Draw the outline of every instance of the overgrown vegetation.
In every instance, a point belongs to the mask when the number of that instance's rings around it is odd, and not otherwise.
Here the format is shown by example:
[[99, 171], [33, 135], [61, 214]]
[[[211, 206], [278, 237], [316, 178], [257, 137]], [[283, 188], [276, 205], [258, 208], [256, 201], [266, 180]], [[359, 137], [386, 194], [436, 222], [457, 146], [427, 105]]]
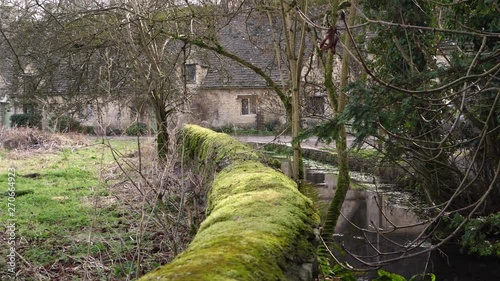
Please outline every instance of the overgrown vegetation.
[[[490, 256], [500, 258], [500, 214], [489, 214], [491, 215], [471, 219], [466, 222], [464, 228], [459, 232], [454, 240], [458, 242], [464, 252], [481, 256]], [[463, 222], [466, 218], [456, 213], [454, 216], [444, 218], [443, 221], [442, 234], [446, 235], [446, 234], [454, 229]]]
[[[190, 239], [191, 227], [185, 210], [190, 210], [190, 218], [199, 218], [204, 207], [193, 208], [193, 196], [201, 196], [191, 187], [185, 189], [185, 202], [181, 203], [180, 186], [174, 185], [173, 176], [161, 175], [166, 172], [154, 165], [155, 153], [152, 142], [143, 141], [138, 151], [137, 140], [120, 140], [86, 139], [79, 135], [66, 135], [43, 133], [36, 130], [18, 129], [14, 130], [0, 130], [0, 186], [7, 186], [7, 169], [15, 168], [16, 208], [16, 222], [17, 280], [73, 280], [77, 279], [98, 280], [130, 280], [172, 259]], [[0, 202], [7, 202], [6, 189], [0, 192]], [[7, 256], [7, 247], [1, 247], [0, 256]], [[179, 216], [181, 220], [163, 220], [164, 216], [173, 218]], [[0, 268], [7, 268], [5, 259], [1, 259]], [[0, 240], [6, 241], [5, 231], [0, 234]], [[183, 212], [179, 215], [178, 208], [182, 208]], [[164, 196], [158, 200], [159, 192]]]
[[125, 129], [124, 134], [128, 136], [144, 136], [148, 134], [151, 130], [147, 124], [143, 123], [135, 123]]
[[[374, 281], [406, 281], [407, 279], [400, 275], [392, 273], [382, 270], [378, 270], [377, 273], [379, 277], [375, 279], [372, 280]], [[435, 281], [436, 279], [435, 275], [433, 274], [427, 273], [429, 274], [420, 274], [412, 276], [409, 280], [410, 281]]]
[[32, 114], [14, 114], [10, 116], [11, 126], [14, 127], [22, 127], [39, 128], [41, 125], [41, 117], [40, 115]]
[[54, 134], [47, 132], [43, 132], [39, 130], [30, 128], [22, 128], [10, 129], [0, 128], [0, 149], [9, 150], [16, 150], [21, 153], [24, 152], [50, 151], [54, 152], [69, 147], [80, 147], [88, 144], [88, 140], [81, 135], [61, 134]]
[[59, 132], [82, 132], [82, 127], [81, 123], [72, 117], [70, 116], [64, 115], [57, 118], [52, 119], [49, 125], [54, 131]]

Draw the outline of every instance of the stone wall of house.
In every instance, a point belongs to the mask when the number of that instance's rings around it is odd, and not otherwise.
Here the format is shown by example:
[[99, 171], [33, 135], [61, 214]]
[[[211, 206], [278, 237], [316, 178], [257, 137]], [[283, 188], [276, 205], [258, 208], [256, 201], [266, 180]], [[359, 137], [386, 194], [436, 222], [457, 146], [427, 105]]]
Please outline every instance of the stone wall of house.
[[[257, 128], [258, 122], [267, 123], [276, 120], [279, 122], [285, 121], [279, 108], [275, 110], [269, 110], [269, 106], [263, 106], [264, 101], [269, 94], [269, 90], [265, 89], [216, 89], [202, 90], [195, 94], [192, 105], [192, 115], [196, 123], [201, 124], [206, 127], [218, 128], [228, 126], [232, 126], [240, 128]], [[242, 99], [249, 99], [247, 105], [247, 114], [244, 114]], [[263, 115], [259, 121], [258, 117], [259, 113]]]
[[5, 105], [7, 104], [0, 102], [0, 127], [5, 126], [6, 126], [5, 117], [6, 119], [6, 113], [5, 115], [6, 110]]
[[12, 111], [10, 107], [10, 104], [6, 102], [0, 102], [0, 127], [10, 127], [10, 117], [12, 113]]
[[[45, 106], [40, 113], [47, 119], [46, 122], [65, 116], [70, 116], [79, 122], [83, 126], [90, 126], [96, 129], [105, 129], [115, 131], [117, 132], [122, 131], [135, 122], [135, 119], [126, 103], [117, 101], [99, 101], [99, 106], [96, 102], [81, 103], [79, 104], [75, 103], [71, 105], [66, 104], [64, 99], [60, 97], [55, 97], [45, 102]], [[25, 113], [22, 107], [16, 107], [11, 110], [13, 114], [20, 114]], [[103, 131], [97, 130], [98, 133]]]
[[[90, 104], [82, 106], [81, 119], [81, 124], [85, 126], [91, 126], [97, 128], [105, 128], [120, 131], [122, 131], [138, 120], [135, 113], [132, 113], [129, 107], [118, 102], [111, 102], [104, 105], [99, 105], [99, 109], [95, 104]], [[140, 122], [144, 122], [146, 120], [139, 120]]]

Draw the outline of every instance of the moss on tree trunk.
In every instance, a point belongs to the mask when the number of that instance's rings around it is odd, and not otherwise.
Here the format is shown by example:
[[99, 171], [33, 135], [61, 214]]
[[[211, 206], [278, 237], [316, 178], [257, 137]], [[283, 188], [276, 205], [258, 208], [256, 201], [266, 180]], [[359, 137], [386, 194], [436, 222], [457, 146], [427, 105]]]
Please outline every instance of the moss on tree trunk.
[[[338, 158], [339, 175], [337, 181], [337, 188], [333, 199], [329, 207], [323, 230], [322, 236], [325, 241], [329, 241], [333, 235], [340, 213], [345, 198], [350, 185], [348, 158], [347, 149], [347, 139], [345, 125], [341, 123], [338, 126], [338, 132], [336, 142], [336, 147]], [[338, 118], [343, 112], [346, 106], [347, 98], [345, 94], [342, 90], [346, 87], [348, 82], [349, 65], [350, 55], [344, 54], [342, 61], [342, 65], [340, 79], [340, 91], [336, 92], [331, 79], [331, 72], [326, 73], [325, 85], [332, 104], [336, 110], [335, 115]], [[349, 12], [349, 26], [354, 25], [356, 13], [356, 4], [354, 0]], [[327, 70], [333, 70], [333, 61], [331, 53], [328, 60]], [[351, 45], [350, 39], [346, 36], [344, 45], [345, 49], [349, 49]]]

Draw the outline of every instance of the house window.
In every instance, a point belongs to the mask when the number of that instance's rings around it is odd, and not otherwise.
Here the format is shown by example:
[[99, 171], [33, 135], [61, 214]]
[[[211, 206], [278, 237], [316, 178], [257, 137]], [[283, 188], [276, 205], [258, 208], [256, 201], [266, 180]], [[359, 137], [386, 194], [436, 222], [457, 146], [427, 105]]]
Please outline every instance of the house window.
[[88, 103], [84, 105], [78, 107], [78, 117], [83, 120], [90, 120], [93, 116], [93, 111], [91, 103]]
[[22, 110], [23, 114], [34, 115], [38, 114], [37, 113], [37, 111], [34, 105], [32, 104], [23, 104], [22, 106]]
[[248, 96], [244, 97], [240, 97], [241, 101], [241, 114], [244, 115], [256, 114], [256, 97], [252, 96]]
[[325, 98], [322, 96], [311, 96], [313, 97], [309, 97], [308, 104], [308, 110], [310, 114], [315, 115], [321, 115], [325, 114]]
[[35, 76], [32, 74], [28, 73], [23, 75], [22, 74], [23, 90], [23, 94], [27, 95], [32, 94], [36, 91], [37, 85], [36, 86]]
[[308, 102], [309, 102], [308, 107], [309, 107], [308, 110], [310, 114], [315, 115], [323, 115], [325, 111], [324, 106], [325, 101], [323, 96], [310, 96]]
[[186, 64], [185, 67], [185, 76], [186, 82], [196, 82], [196, 64]]
[[129, 107], [130, 113], [130, 119], [133, 120], [137, 118], [138, 116], [139, 111], [138, 111], [137, 107], [133, 106], [131, 106]]

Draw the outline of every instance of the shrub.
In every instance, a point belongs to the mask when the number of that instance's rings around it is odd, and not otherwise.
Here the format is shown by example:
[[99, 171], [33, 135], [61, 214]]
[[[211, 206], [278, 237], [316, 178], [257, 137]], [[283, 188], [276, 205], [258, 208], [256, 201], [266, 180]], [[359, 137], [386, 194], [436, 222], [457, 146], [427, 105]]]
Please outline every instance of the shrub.
[[127, 128], [126, 130], [125, 128], [124, 134], [128, 136], [140, 136], [147, 135], [149, 131], [149, 128], [147, 124], [143, 123], [135, 123]]
[[56, 131], [61, 132], [76, 132], [81, 131], [81, 126], [80, 122], [69, 116], [62, 116], [58, 118], [57, 118], [52, 121], [53, 123], [57, 122], [56, 125]]
[[[466, 222], [463, 228], [457, 234], [455, 238], [458, 240], [463, 250], [468, 251], [469, 254], [476, 254], [480, 256], [500, 257], [500, 214], [496, 213], [481, 217], [473, 218]], [[439, 230], [441, 235], [447, 235], [453, 231], [465, 220], [464, 216], [457, 214], [453, 216], [443, 218], [444, 225]]]
[[230, 124], [226, 125], [223, 125], [225, 126], [211, 128], [213, 131], [221, 133], [232, 134], [235, 132], [235, 128], [234, 125]]
[[41, 125], [41, 116], [36, 114], [15, 114], [10, 117], [11, 123], [11, 127], [22, 127], [39, 128]]
[[281, 122], [278, 120], [276, 118], [265, 123], [264, 126], [267, 131], [275, 131], [281, 126]]
[[81, 126], [81, 128], [80, 132], [84, 134], [91, 135], [96, 135], [96, 131], [94, 127], [92, 126]]
[[124, 131], [118, 128], [106, 128], [106, 135], [109, 136], [118, 136], [122, 135], [123, 132]]

